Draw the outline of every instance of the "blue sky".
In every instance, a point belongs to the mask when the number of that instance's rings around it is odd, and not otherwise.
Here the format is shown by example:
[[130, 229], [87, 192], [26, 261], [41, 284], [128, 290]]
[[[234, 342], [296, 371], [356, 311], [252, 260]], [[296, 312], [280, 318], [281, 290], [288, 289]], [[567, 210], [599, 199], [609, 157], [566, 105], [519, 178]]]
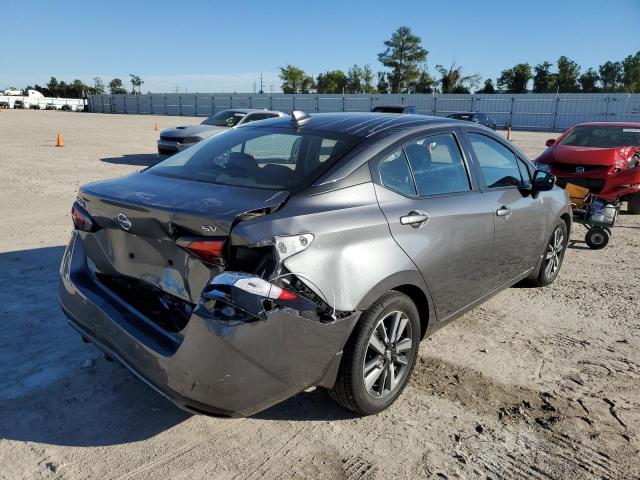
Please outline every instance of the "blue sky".
[[619, 60], [640, 49], [640, 0], [496, 1], [442, 1], [396, 0], [383, 2], [354, 0], [290, 1], [127, 1], [112, 0], [108, 2], [32, 1], [25, 3], [0, 0], [0, 12], [15, 12], [8, 16], [21, 21], [2, 21], [0, 28], [0, 88], [47, 82], [50, 76], [69, 81], [77, 77], [88, 83], [97, 75], [107, 82], [115, 76], [127, 81], [129, 73], [139, 74], [144, 81], [143, 91], [168, 92], [178, 87], [180, 91], [218, 92], [225, 91], [251, 92], [262, 71], [265, 81], [265, 91], [279, 91], [278, 66], [293, 64], [314, 75], [330, 69], [347, 69], [355, 63], [370, 64], [375, 71], [382, 69], [376, 55], [383, 50], [383, 43], [399, 25], [409, 25], [430, 52], [427, 61], [432, 74], [436, 64], [450, 65], [453, 61], [463, 66], [465, 73], [478, 73], [484, 78], [498, 76], [501, 70], [520, 62], [537, 63], [567, 55], [584, 67], [597, 66], [608, 59]]

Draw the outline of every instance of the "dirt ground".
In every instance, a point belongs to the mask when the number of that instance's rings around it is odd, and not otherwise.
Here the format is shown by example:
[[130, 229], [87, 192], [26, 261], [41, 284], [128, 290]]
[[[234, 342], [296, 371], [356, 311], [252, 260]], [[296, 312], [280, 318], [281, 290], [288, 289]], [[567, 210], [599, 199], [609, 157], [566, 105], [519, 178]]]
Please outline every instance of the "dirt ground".
[[[70, 208], [80, 183], [123, 175], [155, 161], [156, 120], [162, 128], [199, 121], [193, 118], [113, 115], [14, 110], [0, 112], [0, 394], [0, 478], [116, 479], [147, 478], [169, 479], [411, 478], [640, 479], [640, 216], [622, 215], [607, 249], [592, 252], [583, 244], [584, 228], [576, 225], [561, 274], [555, 284], [544, 289], [510, 288], [424, 341], [410, 384], [393, 408], [374, 417], [358, 418], [334, 404], [322, 390], [303, 393], [250, 419], [224, 419], [195, 416], [182, 412], [116, 364], [108, 362], [69, 327], [56, 302], [58, 264], [71, 231]], [[514, 132], [514, 141], [533, 159], [551, 134]], [[56, 133], [63, 135], [65, 148], [54, 148]]]

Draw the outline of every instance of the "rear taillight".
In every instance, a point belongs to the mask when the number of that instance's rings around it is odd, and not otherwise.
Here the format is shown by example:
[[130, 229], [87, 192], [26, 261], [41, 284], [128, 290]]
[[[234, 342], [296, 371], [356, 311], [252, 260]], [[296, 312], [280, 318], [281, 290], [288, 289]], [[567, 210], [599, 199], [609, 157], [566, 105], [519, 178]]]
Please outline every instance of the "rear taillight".
[[223, 258], [224, 240], [198, 240], [178, 239], [177, 244], [182, 248], [192, 253], [206, 262], [218, 265], [223, 265]]
[[90, 232], [97, 230], [97, 226], [89, 214], [76, 202], [73, 204], [71, 212], [73, 222], [76, 229], [81, 231]]

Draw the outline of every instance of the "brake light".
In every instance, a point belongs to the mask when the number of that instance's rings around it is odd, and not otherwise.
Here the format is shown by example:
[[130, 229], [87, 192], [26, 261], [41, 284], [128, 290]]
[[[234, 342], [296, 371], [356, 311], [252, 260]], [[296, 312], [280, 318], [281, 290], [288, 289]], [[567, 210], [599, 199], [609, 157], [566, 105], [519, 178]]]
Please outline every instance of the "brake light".
[[259, 277], [252, 276], [252, 277], [241, 278], [234, 283], [234, 286], [244, 291], [267, 298], [274, 300], [280, 300], [289, 301], [296, 300], [300, 297], [291, 292], [275, 285]]
[[178, 240], [178, 245], [194, 254], [206, 262], [218, 265], [223, 265], [223, 260], [222, 255], [224, 244], [224, 240], [216, 240], [212, 241], [206, 240], [196, 240], [192, 241], [186, 240]]
[[92, 232], [96, 230], [96, 226], [93, 220], [89, 214], [76, 202], [72, 207], [71, 213], [74, 226], [77, 230], [88, 232]]

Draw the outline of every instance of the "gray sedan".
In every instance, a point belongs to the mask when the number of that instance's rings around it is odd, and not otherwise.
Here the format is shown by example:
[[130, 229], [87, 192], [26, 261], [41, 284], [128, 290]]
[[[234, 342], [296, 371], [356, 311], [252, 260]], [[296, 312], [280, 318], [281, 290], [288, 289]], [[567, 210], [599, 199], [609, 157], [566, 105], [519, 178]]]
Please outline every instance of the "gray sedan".
[[180, 126], [162, 131], [157, 144], [158, 148], [158, 153], [162, 155], [171, 155], [183, 150], [204, 139], [231, 128], [260, 120], [284, 116], [284, 112], [255, 109], [231, 109], [219, 112], [209, 117], [200, 124]]
[[[263, 121], [217, 135], [142, 172], [82, 186], [72, 209], [74, 230], [61, 264], [59, 302], [79, 334], [189, 412], [223, 415], [251, 415], [312, 386], [326, 387], [337, 402], [361, 415], [375, 414], [390, 406], [402, 392], [412, 374], [421, 340], [506, 288], [524, 280], [538, 287], [552, 284], [560, 271], [571, 227], [572, 213], [567, 192], [554, 185], [555, 176], [535, 169], [522, 152], [488, 128], [473, 123], [427, 116], [372, 113], [307, 114], [295, 110], [291, 116]], [[438, 349], [436, 340], [428, 348]]]

